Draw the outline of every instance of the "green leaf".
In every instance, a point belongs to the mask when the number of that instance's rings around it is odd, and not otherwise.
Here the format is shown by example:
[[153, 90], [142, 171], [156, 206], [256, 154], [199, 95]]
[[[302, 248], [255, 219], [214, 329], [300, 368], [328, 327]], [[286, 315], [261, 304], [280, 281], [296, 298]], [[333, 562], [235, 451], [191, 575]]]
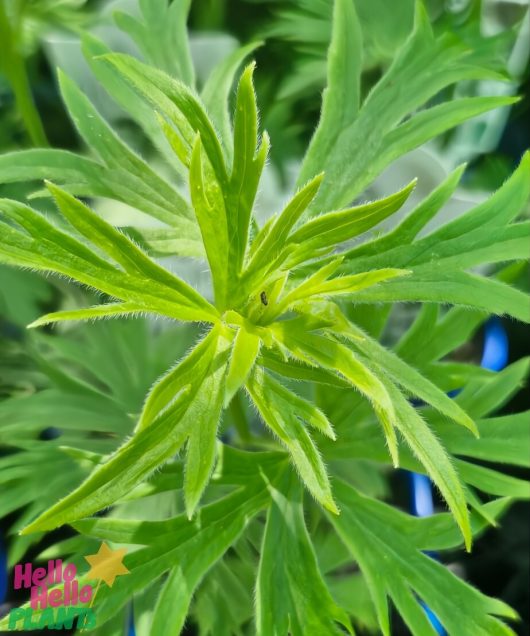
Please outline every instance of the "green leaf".
[[[275, 221], [270, 231], [265, 238], [263, 245], [260, 245], [260, 252], [267, 252], [267, 248], [273, 252], [278, 250], [282, 243], [287, 237], [292, 229], [302, 216], [319, 190], [323, 175], [319, 175], [314, 178], [298, 191], [283, 210]], [[260, 238], [259, 233], [256, 239], [259, 243]]]
[[252, 597], [255, 571], [253, 566], [246, 554], [241, 559], [234, 555], [228, 555], [213, 568], [195, 595], [192, 612], [193, 619], [197, 624], [200, 631], [205, 636], [212, 636], [226, 634], [239, 634], [245, 624], [251, 621], [253, 617], [253, 606]]
[[217, 188], [210, 187], [204, 176], [202, 157], [202, 145], [200, 136], [198, 136], [193, 147], [190, 168], [190, 189], [193, 206], [200, 228], [212, 276], [215, 297], [217, 305], [224, 308], [226, 303], [226, 297], [228, 290], [229, 258], [229, 230], [224, 198]]
[[59, 311], [44, 315], [27, 325], [27, 328], [35, 328], [61, 321], [67, 321], [90, 320], [111, 317], [121, 317], [133, 314], [136, 315], [146, 311], [145, 307], [131, 303], [113, 303], [109, 304], [98, 305], [84, 309]]
[[415, 239], [418, 234], [449, 200], [456, 190], [466, 166], [462, 165], [457, 168], [421, 202], [392, 230], [382, 237], [367, 242], [351, 250], [350, 254], [355, 254], [356, 257], [379, 254], [401, 245], [409, 245]]
[[186, 417], [193, 423], [189, 436], [185, 466], [184, 493], [187, 516], [191, 519], [209, 480], [214, 466], [217, 435], [217, 430], [222, 411], [228, 360], [228, 352], [231, 342], [221, 335], [218, 340], [216, 355], [207, 371], [207, 374], [198, 391], [192, 404], [186, 413]]
[[115, 402], [106, 395], [87, 394], [83, 395], [78, 392], [65, 393], [54, 388], [48, 388], [32, 395], [21, 397], [14, 397], [2, 401], [0, 405], [0, 436], [4, 444], [12, 442], [18, 431], [18, 441], [22, 441], [24, 431], [40, 431], [50, 427], [59, 427], [66, 430], [93, 430], [124, 435], [130, 430], [130, 421], [125, 412], [117, 407]]
[[64, 189], [77, 196], [98, 196], [122, 202], [132, 206], [145, 213], [178, 229], [182, 237], [190, 241], [198, 241], [198, 230], [190, 217], [191, 211], [188, 205], [177, 192], [167, 186], [160, 185], [160, 190], [166, 194], [162, 196], [147, 186], [141, 178], [125, 171], [120, 167], [109, 168], [90, 159], [63, 150], [52, 149], [48, 150], [28, 150], [0, 155], [0, 179], [6, 183], [42, 179], [50, 179], [63, 185]]
[[530, 157], [527, 153], [515, 173], [490, 199], [423, 238], [412, 241], [454, 189], [460, 174], [459, 169], [422, 203], [393, 231], [379, 239], [354, 248], [345, 254], [344, 269], [349, 273], [388, 266], [409, 268], [414, 273], [406, 279], [389, 282], [383, 290], [376, 289], [363, 291], [355, 298], [359, 302], [415, 301], [449, 303], [481, 309], [500, 314], [505, 313], [524, 321], [529, 319], [525, 294], [498, 280], [491, 280], [462, 270], [479, 264], [524, 259], [530, 231], [528, 223], [509, 224], [525, 207], [530, 197]]
[[293, 462], [304, 484], [319, 503], [333, 512], [339, 514], [333, 499], [330, 485], [325, 466], [311, 438], [298, 418], [298, 414], [293, 408], [289, 393], [279, 384], [259, 368], [255, 368], [247, 380], [246, 387], [252, 400], [266, 424], [290, 453]]
[[42, 216], [23, 204], [8, 200], [0, 200], [0, 210], [28, 232], [29, 236], [6, 225], [0, 251], [0, 258], [4, 262], [62, 274], [123, 300], [140, 306], [145, 310], [183, 320], [200, 320], [211, 314], [213, 307], [191, 287], [153, 262], [128, 239], [93, 213], [84, 205], [63, 191], [52, 186], [64, 215], [97, 245], [110, 252], [117, 261], [127, 265], [128, 273], [116, 268], [71, 236], [57, 229]]
[[490, 495], [502, 497], [512, 497], [524, 500], [530, 499], [530, 489], [528, 480], [510, 476], [496, 470], [458, 459], [455, 462], [463, 479], [469, 484]]
[[304, 636], [310, 634], [322, 634], [337, 635], [343, 633], [336, 623], [346, 627], [349, 633], [353, 633], [347, 613], [335, 603], [321, 574], [304, 520], [301, 489], [295, 477], [289, 472], [276, 487], [270, 486], [272, 503], [268, 513], [259, 566], [256, 597], [257, 601], [256, 613], [257, 635], [280, 636], [289, 633], [293, 636]]
[[22, 534], [28, 534], [36, 531], [53, 529], [62, 525], [90, 515], [110, 505], [128, 493], [132, 488], [145, 479], [164, 462], [174, 455], [183, 445], [189, 433], [190, 422], [180, 417], [179, 425], [175, 425], [175, 420], [162, 419], [133, 437], [103, 464], [94, 470], [88, 479], [78, 488], [50, 508], [22, 530]]
[[330, 280], [322, 280], [321, 273], [328, 268], [326, 265], [305, 281], [288, 293], [284, 298], [280, 299], [276, 314], [284, 311], [292, 305], [300, 301], [308, 299], [313, 299], [317, 300], [321, 297], [331, 297], [337, 295], [346, 295], [355, 294], [361, 290], [378, 284], [385, 281], [400, 277], [410, 275], [409, 271], [389, 268], [348, 276], [337, 277]]
[[291, 391], [279, 383], [277, 383], [269, 379], [278, 399], [290, 405], [291, 409], [294, 410], [297, 417], [305, 422], [310, 426], [335, 442], [336, 436], [331, 423], [323, 411], [315, 406], [314, 404]]
[[206, 153], [216, 176], [218, 183], [225, 184], [227, 180], [227, 175], [224, 154], [214, 128], [198, 98], [189, 87], [158, 70], [144, 64], [127, 55], [113, 53], [104, 56], [105, 61], [115, 68], [129, 81], [131, 85], [146, 101], [150, 103], [173, 124], [187, 145], [192, 149], [197, 132], [199, 133]]
[[308, 241], [313, 247], [318, 248], [332, 246], [351, 239], [367, 231], [400, 209], [416, 185], [416, 179], [407, 186], [398, 192], [380, 200], [364, 204], [342, 211], [323, 214], [309, 221], [303, 225], [290, 236], [290, 242], [306, 245]]
[[[425, 115], [418, 115], [420, 124], [432, 117], [420, 134], [407, 135], [403, 146], [396, 145], [390, 146], [395, 129], [402, 125], [404, 120], [445, 88], [465, 79], [503, 79], [493, 68], [496, 51], [485, 43], [470, 51], [466, 43], [452, 33], [446, 32], [437, 37], [433, 34], [429, 18], [422, 3], [417, 2], [414, 28], [406, 42], [398, 49], [389, 68], [368, 94], [357, 114], [356, 103], [352, 104], [350, 119], [324, 152], [319, 144], [313, 143], [305, 157], [297, 183], [303, 183], [316, 174], [324, 171], [326, 175], [321, 190], [310, 208], [312, 212], [347, 205], [367, 187], [389, 162], [452, 125], [475, 115], [477, 111], [498, 106], [497, 99], [461, 108], [456, 114], [454, 108], [438, 106], [436, 110]], [[348, 94], [335, 93], [336, 106], [346, 113]], [[337, 42], [345, 26], [335, 21], [333, 38]], [[328, 68], [328, 86], [333, 86], [332, 68]]]
[[476, 418], [482, 417], [500, 408], [507, 403], [510, 398], [523, 388], [530, 369], [530, 357], [525, 357], [515, 362], [486, 380], [471, 382], [460, 392], [456, 399], [463, 409]]
[[[128, 554], [125, 558], [125, 565], [132, 573], [120, 581], [120, 585], [110, 588], [103, 586], [98, 593], [98, 625], [105, 625], [132, 596], [141, 593], [152, 582], [157, 580], [166, 572], [170, 573], [156, 607], [153, 623], [159, 625], [166, 615], [171, 615], [171, 633], [176, 635], [181, 632], [195, 588], [209, 569], [237, 539], [250, 519], [266, 506], [270, 498], [264, 482], [260, 479], [251, 479], [245, 486], [202, 509], [200, 518], [190, 522], [185, 514], [162, 521], [136, 521], [107, 518], [96, 518], [78, 522], [75, 527], [87, 535], [97, 537], [105, 541], [142, 544], [146, 546]], [[34, 615], [35, 621], [43, 610], [39, 608]], [[79, 584], [89, 583], [88, 579], [82, 577]], [[151, 537], [157, 537], [156, 543], [152, 543]], [[167, 633], [167, 621], [163, 630]]]
[[484, 419], [478, 421], [478, 428], [480, 432], [480, 439], [476, 440], [443, 422], [434, 423], [435, 429], [449, 451], [455, 455], [459, 455], [480, 460], [507, 463], [526, 467], [530, 467], [530, 440], [527, 434], [528, 411], [514, 414]]
[[[526, 222], [509, 225], [505, 227], [498, 227], [493, 239], [490, 227], [483, 227], [472, 231], [468, 230], [459, 235], [444, 239], [437, 232], [408, 246], [404, 246], [393, 250], [383, 258], [373, 259], [362, 259], [366, 261], [390, 262], [407, 266], [422, 274], [468, 269], [481, 264], [524, 259], [526, 255], [524, 249], [530, 237], [530, 224]], [[347, 254], [347, 259], [351, 260], [351, 254]], [[355, 262], [350, 261], [350, 267]], [[357, 270], [357, 264], [352, 267]], [[436, 253], [436, 259], [432, 256]]]
[[[327, 302], [309, 303], [304, 310], [307, 314], [316, 318], [328, 319], [328, 324], [324, 327], [332, 334], [350, 339], [350, 347], [358, 351], [370, 360], [380, 375], [389, 375], [396, 384], [400, 385], [409, 392], [427, 403], [477, 435], [478, 431], [473, 420], [461, 407], [421, 373], [394, 353], [381, 345], [361, 329], [348, 320], [335, 304]], [[425, 337], [430, 340], [434, 337], [433, 329], [424, 325], [426, 332]]]
[[255, 64], [250, 64], [243, 73], [239, 82], [236, 98], [236, 109], [234, 119], [234, 147], [232, 171], [229, 186], [229, 194], [227, 202], [227, 219], [229, 231], [230, 247], [230, 263], [235, 262], [230, 269], [238, 275], [244, 260], [248, 237], [248, 232], [253, 206], [262, 172], [267, 158], [270, 143], [268, 136], [265, 132], [258, 149], [258, 112], [252, 78]]
[[323, 175], [318, 175], [297, 192], [277, 218], [262, 228], [253, 241], [252, 248], [253, 254], [243, 276], [244, 281], [248, 280], [252, 281], [259, 277], [263, 277], [274, 268], [276, 259], [284, 247], [287, 237], [318, 192]]
[[356, 326], [350, 325], [351, 334], [357, 338], [351, 342], [351, 346], [361, 352], [377, 366], [380, 373], [388, 373], [394, 381], [417, 397], [423, 400], [456, 422], [465, 427], [478, 436], [478, 431], [474, 421], [458, 404], [427, 379], [418, 371], [403, 361], [395, 354], [381, 345]]
[[187, 26], [187, 20], [192, 0], [182, 0], [170, 3], [166, 0], [141, 0], [140, 5], [143, 20], [141, 21], [126, 13], [116, 12], [114, 16], [118, 26], [133, 39], [144, 55], [147, 61], [184, 82], [193, 87], [195, 75], [191, 56]]
[[84, 33], [81, 40], [82, 50], [90, 69], [98, 81], [112, 98], [132, 119], [144, 132], [175, 172], [182, 173], [182, 166], [176, 157], [161, 129], [156, 115], [158, 111], [153, 111], [151, 105], [145, 102], [131, 86], [129, 82], [113, 67], [103, 61], [101, 57], [111, 52], [108, 46], [91, 34]]
[[521, 291], [501, 282], [466, 272], [442, 273], [429, 273], [422, 275], [421, 270], [415, 275], [390, 282], [382, 288], [375, 287], [359, 292], [356, 298], [356, 302], [381, 302], [410, 301], [433, 302], [444, 304], [451, 304], [484, 310], [499, 315], [508, 315], [524, 322], [530, 322], [530, 311], [528, 307], [528, 295]]
[[3, 153], [0, 157], [0, 177], [3, 183], [10, 183], [22, 181], [32, 181], [47, 178], [59, 181], [71, 181], [79, 185], [90, 183], [91, 187], [102, 189], [102, 182], [105, 177], [105, 171], [102, 165], [88, 158], [77, 155], [68, 151], [55, 149], [33, 149], [8, 153]]
[[494, 109], [514, 104], [519, 101], [520, 97], [502, 96], [493, 96], [489, 97], [466, 97], [452, 100], [421, 111], [407, 120], [389, 133], [386, 137], [386, 147], [384, 153], [384, 163], [390, 163], [400, 156], [420, 146], [434, 137], [447, 131], [472, 118]]
[[446, 224], [431, 235], [444, 240], [451, 239], [471, 230], [482, 229], [486, 224], [490, 227], [501, 227], [507, 224], [524, 211], [530, 197], [530, 187], [528, 180], [530, 173], [530, 152], [527, 151], [523, 156], [517, 168], [512, 174], [496, 192], [482, 203], [456, 219]]
[[[364, 503], [372, 508], [371, 512], [383, 523], [385, 523], [399, 534], [408, 538], [411, 545], [421, 551], [436, 551], [457, 548], [462, 546], [462, 537], [455, 525], [452, 515], [448, 513], [436, 513], [427, 517], [414, 517], [388, 504], [379, 506], [372, 504], [376, 502], [365, 495]], [[489, 515], [494, 521], [503, 517], [509, 509], [512, 500], [508, 498], [501, 498], [489, 502], [483, 506]], [[477, 512], [472, 512], [471, 517], [474, 538], [490, 528], [487, 521]], [[336, 536], [335, 541], [341, 541]], [[362, 494], [357, 491], [358, 497]]]
[[371, 402], [384, 430], [394, 465], [398, 466], [397, 440], [394, 429], [397, 420], [393, 403], [383, 383], [345, 345], [320, 335], [312, 333], [304, 333], [295, 320], [278, 323], [275, 329], [279, 340], [295, 358], [338, 373], [357, 389]]
[[161, 282], [175, 290], [184, 303], [204, 305], [205, 301], [191, 286], [178, 279], [146, 256], [129, 238], [102, 219], [89, 208], [70, 195], [51, 183], [47, 183], [48, 188], [54, 197], [60, 210], [64, 216], [77, 231], [105, 252], [128, 273], [152, 278]]
[[338, 137], [356, 117], [360, 103], [360, 85], [363, 57], [363, 37], [353, 0], [336, 0], [333, 5], [332, 32], [331, 42], [327, 55], [327, 85], [323, 94], [320, 121], [307, 152], [308, 157], [315, 156], [325, 157], [331, 152]]
[[233, 145], [231, 120], [228, 109], [230, 94], [236, 72], [247, 56], [261, 46], [263, 42], [253, 42], [237, 49], [216, 65], [210, 74], [201, 92], [201, 98], [222, 140], [229, 157], [233, 157]]
[[439, 360], [452, 351], [460, 346], [470, 338], [478, 327], [486, 319], [486, 312], [472, 311], [466, 308], [456, 307], [449, 310], [440, 316], [439, 307], [433, 304], [424, 304], [421, 309], [415, 321], [411, 327], [402, 337], [395, 348], [396, 353], [403, 359], [413, 366], [424, 367], [429, 363]]
[[231, 353], [229, 370], [226, 380], [226, 385], [224, 401], [225, 409], [235, 394], [244, 384], [253, 367], [260, 350], [260, 339], [258, 335], [249, 331], [242, 325], [238, 331], [234, 341], [233, 349]]
[[[329, 516], [332, 524], [360, 567], [366, 579], [376, 608], [381, 631], [386, 635], [390, 634], [387, 600], [387, 595], [391, 598], [413, 634], [429, 634], [434, 631], [412, 591], [433, 611], [448, 632], [465, 636], [474, 636], [478, 633], [506, 636], [515, 632], [493, 615], [515, 619], [516, 613], [504, 603], [487, 597], [453, 574], [448, 568], [422, 553], [411, 539], [401, 513], [383, 503], [364, 497], [343, 482], [338, 480], [335, 487], [343, 512], [339, 517]], [[465, 613], [460, 610], [461, 606], [466, 608]]]
[[308, 381], [332, 386], [340, 388], [346, 388], [350, 385], [334, 373], [330, 371], [293, 359], [286, 360], [280, 355], [271, 350], [262, 349], [258, 362], [262, 366], [272, 371], [285, 377], [302, 381]]
[[72, 80], [59, 70], [58, 77], [62, 96], [69, 113], [76, 127], [90, 148], [97, 154], [107, 167], [120, 172], [125, 183], [134, 181], [137, 189], [145, 191], [145, 196], [155, 202], [161, 207], [168, 209], [167, 220], [177, 215], [187, 219], [191, 218], [189, 206], [183, 197], [125, 144], [118, 137]]
[[215, 419], [221, 404], [220, 400], [208, 402], [208, 395], [213, 389], [216, 394], [223, 395], [216, 386], [222, 376], [221, 370], [226, 363], [226, 343], [220, 336], [216, 341], [216, 347], [212, 352], [207, 349], [203, 354], [208, 362], [207, 370], [194, 393], [185, 394], [183, 399], [177, 400], [154, 421], [150, 425], [139, 430], [104, 463], [97, 467], [83, 484], [23, 529], [22, 533], [26, 534], [40, 530], [48, 530], [90, 515], [106, 507], [128, 494], [131, 489], [149, 477], [155, 470], [178, 452], [190, 436], [194, 434], [194, 429], [199, 412], [205, 421], [208, 417]]
[[[4, 234], [4, 248], [7, 256], [11, 250], [20, 251], [23, 258], [24, 251], [29, 250], [26, 259], [44, 263], [49, 259], [57, 259], [58, 264], [63, 264], [67, 267], [72, 265], [81, 269], [92, 267], [97, 271], [108, 272], [112, 271], [112, 266], [76, 239], [62, 231], [46, 220], [44, 216], [36, 212], [29, 207], [16, 201], [1, 199], [0, 204], [0, 210], [3, 215], [19, 226], [24, 232], [11, 225], [3, 224]], [[34, 249], [34, 255], [28, 248], [32, 247], [37, 239], [41, 239], [40, 249]]]
[[169, 370], [154, 384], [146, 398], [138, 423], [137, 430], [141, 430], [148, 426], [172, 404], [176, 398], [197, 389], [198, 385], [202, 382], [208, 369], [209, 365], [215, 354], [219, 332], [214, 327], [179, 363]]
[[[440, 208], [454, 190], [463, 169], [459, 168], [412, 212], [402, 222], [398, 227], [387, 235], [373, 242], [350, 250], [348, 256], [356, 259], [359, 266], [364, 267], [369, 261], [374, 267], [390, 261], [393, 266], [399, 265], [428, 262], [429, 250], [436, 249], [437, 259], [445, 257], [458, 250], [453, 247], [458, 239], [469, 242], [477, 236], [483, 238], [485, 229], [495, 227], [500, 229], [507, 225], [523, 211], [530, 198], [530, 153], [525, 153], [518, 167], [507, 181], [487, 200], [413, 244], [412, 249], [407, 246]], [[445, 248], [438, 252], [441, 245]], [[495, 246], [494, 242], [490, 241], [490, 245]]]
[[386, 382], [386, 387], [390, 394], [396, 409], [396, 425], [414, 454], [420, 461], [446, 501], [462, 532], [467, 550], [470, 551], [472, 538], [468, 511], [461, 480], [445, 449], [416, 410], [402, 395], [396, 388]]
[[119, 229], [130, 237], [147, 253], [153, 257], [158, 257], [175, 256], [199, 259], [205, 259], [204, 247], [198, 236], [196, 239], [186, 238], [181, 229], [172, 227], [156, 228], [144, 228], [124, 226]]

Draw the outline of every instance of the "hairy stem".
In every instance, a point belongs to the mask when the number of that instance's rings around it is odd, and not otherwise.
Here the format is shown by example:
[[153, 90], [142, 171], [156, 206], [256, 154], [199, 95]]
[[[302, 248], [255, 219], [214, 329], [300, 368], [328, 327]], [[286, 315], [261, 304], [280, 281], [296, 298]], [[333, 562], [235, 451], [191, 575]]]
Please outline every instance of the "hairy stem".
[[252, 438], [248, 422], [241, 399], [241, 395], [238, 391], [231, 401], [229, 407], [231, 416], [241, 441], [246, 444], [250, 442]]

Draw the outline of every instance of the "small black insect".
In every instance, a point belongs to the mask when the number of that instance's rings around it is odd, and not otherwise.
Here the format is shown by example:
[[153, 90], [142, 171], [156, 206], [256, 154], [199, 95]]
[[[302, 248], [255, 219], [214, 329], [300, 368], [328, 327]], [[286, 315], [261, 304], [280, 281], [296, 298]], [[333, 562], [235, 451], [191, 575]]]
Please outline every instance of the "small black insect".
[[266, 306], [268, 305], [268, 301], [265, 290], [264, 292], [263, 290], [260, 295], [260, 298], [263, 305]]

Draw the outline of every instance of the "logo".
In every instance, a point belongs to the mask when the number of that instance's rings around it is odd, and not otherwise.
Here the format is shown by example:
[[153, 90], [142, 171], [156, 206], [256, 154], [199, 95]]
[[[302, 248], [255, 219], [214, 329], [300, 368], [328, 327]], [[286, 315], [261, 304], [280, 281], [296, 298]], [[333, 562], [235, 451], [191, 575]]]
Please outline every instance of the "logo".
[[[46, 567], [35, 567], [30, 563], [17, 564], [14, 569], [13, 587], [17, 590], [22, 589], [29, 589], [30, 601], [26, 605], [11, 610], [9, 614], [8, 630], [72, 629], [76, 626], [81, 629], [93, 629], [96, 625], [96, 614], [94, 604], [102, 582], [109, 587], [113, 586], [117, 577], [131, 573], [122, 562], [126, 552], [125, 548], [112, 550], [106, 543], [102, 543], [97, 553], [83, 557], [90, 566], [89, 571], [79, 577], [75, 564], [65, 564], [60, 560], [49, 561]], [[97, 581], [94, 585], [85, 581]]]

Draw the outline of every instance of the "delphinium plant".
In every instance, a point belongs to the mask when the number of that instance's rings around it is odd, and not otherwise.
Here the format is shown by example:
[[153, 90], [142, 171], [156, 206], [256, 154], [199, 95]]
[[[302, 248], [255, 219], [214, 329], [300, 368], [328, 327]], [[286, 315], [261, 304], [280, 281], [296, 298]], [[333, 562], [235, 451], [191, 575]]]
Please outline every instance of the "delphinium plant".
[[[456, 190], [465, 167], [460, 167], [386, 233], [369, 233], [403, 207], [415, 184], [407, 184], [397, 194], [366, 203], [361, 193], [391, 161], [469, 118], [495, 107], [511, 105], [513, 97], [451, 99], [449, 90], [457, 81], [503, 76], [497, 65], [498, 38], [470, 43], [450, 32], [435, 36], [420, 3], [411, 32], [384, 75], [367, 95], [361, 94], [362, 29], [350, 0], [336, 0], [321, 117], [300, 169], [297, 191], [260, 226], [255, 206], [271, 140], [260, 128], [252, 62], [235, 78], [254, 45], [247, 45], [216, 66], [198, 92], [185, 27], [189, 2], [141, 1], [142, 18], [120, 15], [117, 23], [139, 43], [145, 61], [108, 51], [104, 44], [87, 34], [82, 47], [97, 79], [141, 127], [166, 162], [166, 170], [156, 170], [115, 134], [75, 83], [60, 73], [60, 87], [68, 113], [90, 150], [90, 157], [56, 149], [34, 149], [0, 156], [0, 179], [3, 183], [46, 180], [34, 199], [53, 197], [57, 214], [46, 214], [18, 200], [1, 200], [0, 262], [33, 270], [55, 273], [98, 293], [101, 303], [42, 315], [30, 328], [71, 321], [117, 320], [46, 338], [60, 354], [45, 364], [53, 387], [47, 405], [37, 392], [32, 403], [10, 399], [3, 404], [2, 427], [20, 412], [22, 426], [4, 442], [17, 447], [16, 436], [31, 438], [2, 461], [7, 483], [35, 492], [28, 462], [60, 461], [65, 466], [46, 498], [19, 502], [25, 511], [16, 554], [22, 554], [31, 538], [68, 524], [78, 533], [42, 555], [60, 554], [77, 561], [94, 547], [95, 540], [128, 546], [129, 575], [96, 595], [96, 634], [121, 634], [132, 599], [139, 634], [181, 634], [187, 618], [202, 634], [323, 635], [354, 632], [355, 625], [390, 634], [389, 598], [414, 635], [434, 632], [421, 603], [428, 605], [451, 635], [513, 634], [505, 619], [516, 619], [513, 609], [472, 587], [422, 551], [471, 547], [474, 535], [495, 522], [513, 500], [529, 495], [527, 482], [473, 461], [528, 465], [528, 438], [524, 414], [490, 417], [524, 381], [527, 360], [494, 374], [445, 357], [469, 338], [490, 313], [528, 322], [528, 296], [511, 284], [526, 259], [530, 227], [523, 219], [530, 195], [530, 159], [527, 154], [503, 188], [462, 216], [431, 232], [424, 230]], [[386, 473], [399, 466], [429, 475], [450, 510], [419, 520], [384, 502]], [[169, 331], [188, 349], [143, 393], [171, 346], [158, 356], [144, 315], [191, 325]], [[105, 197], [136, 208], [157, 221], [157, 227], [114, 227], [92, 210], [86, 199]], [[211, 294], [205, 295], [154, 259], [163, 255], [202, 259], [210, 270]], [[395, 303], [416, 302], [423, 305], [413, 325], [393, 348], [380, 343]], [[60, 428], [68, 434], [49, 442], [30, 441], [38, 427], [29, 412], [41, 400], [49, 417], [56, 399]], [[476, 267], [516, 261], [487, 276]], [[131, 396], [120, 372], [130, 375]]]
[[[271, 157], [275, 164], [284, 169], [297, 153], [314, 126], [314, 113], [318, 112], [319, 100], [314, 96], [326, 86], [327, 66], [327, 53], [332, 27], [333, 3], [328, 0], [287, 0], [281, 3], [274, 0], [244, 0], [255, 8], [265, 6], [269, 11], [258, 15], [253, 26], [258, 36], [272, 43], [259, 60], [267, 65], [279, 67], [273, 81], [267, 80], [271, 73], [260, 73], [258, 88], [265, 126], [276, 138]], [[449, 2], [434, 0], [425, 4], [433, 31], [437, 36], [449, 32], [456, 34], [472, 48], [481, 44], [482, 32], [497, 33], [495, 40], [499, 59], [509, 60], [507, 66], [516, 76], [512, 78], [513, 91], [507, 82], [494, 84], [486, 80], [488, 88], [484, 94], [513, 94], [525, 67], [527, 55], [517, 41], [525, 38], [526, 8], [522, 5], [511, 12], [506, 11], [502, 0], [495, 0], [483, 8], [481, 1]], [[384, 0], [357, 0], [354, 5], [363, 29], [363, 43], [361, 91], [366, 94], [387, 67], [407, 37], [413, 24], [415, 0], [401, 0], [393, 5], [393, 11], [387, 11]], [[493, 117], [497, 118], [496, 131], [502, 131], [503, 123], [498, 122], [507, 111], [486, 114], [460, 128], [457, 134], [447, 133], [421, 151], [437, 156], [442, 166], [455, 165], [464, 158], [468, 160], [492, 148], [478, 142], [481, 135], [486, 136]], [[461, 97], [481, 94], [482, 81], [460, 82], [454, 94]], [[403, 169], [403, 161], [393, 166], [394, 171]], [[288, 58], [288, 64], [277, 63]], [[416, 175], [424, 178], [425, 171]], [[500, 29], [499, 20], [506, 26]], [[279, 128], [282, 134], [274, 135]], [[475, 144], [468, 139], [474, 136]]]

